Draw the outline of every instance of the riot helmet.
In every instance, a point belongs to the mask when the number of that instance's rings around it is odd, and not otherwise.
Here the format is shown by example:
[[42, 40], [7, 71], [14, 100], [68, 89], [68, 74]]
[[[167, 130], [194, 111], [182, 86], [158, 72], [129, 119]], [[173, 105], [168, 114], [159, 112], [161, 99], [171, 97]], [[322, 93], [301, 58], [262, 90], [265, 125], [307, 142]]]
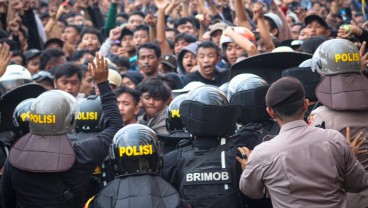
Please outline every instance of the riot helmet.
[[3, 94], [12, 90], [19, 86], [32, 82], [32, 77], [30, 72], [24, 67], [20, 65], [14, 64], [7, 66], [5, 73], [0, 78], [0, 88], [2, 92], [1, 93]]
[[66, 134], [70, 132], [75, 128], [75, 115], [78, 114], [78, 106], [74, 97], [68, 93], [60, 90], [51, 90], [42, 94], [35, 99], [31, 107], [30, 113], [29, 115], [30, 131], [35, 134], [40, 135], [59, 135]]
[[166, 128], [169, 133], [176, 131], [183, 130], [183, 126], [182, 121], [180, 117], [180, 110], [179, 112], [180, 105], [186, 98], [187, 94], [181, 94], [173, 99], [167, 109], [166, 112], [165, 117], [166, 115]]
[[162, 163], [161, 158], [161, 151], [159, 147], [156, 133], [148, 127], [140, 124], [131, 124], [124, 127], [117, 132], [114, 137], [110, 149], [109, 155], [111, 163], [118, 176], [119, 175], [125, 174], [140, 173], [158, 172], [161, 168]]
[[35, 99], [36, 98], [29, 98], [25, 100], [18, 104], [13, 113], [13, 121], [15, 137], [17, 139], [26, 134], [30, 131], [29, 124], [29, 116], [31, 108], [32, 105]]
[[239, 107], [229, 105], [225, 95], [217, 88], [209, 85], [204, 86], [200, 87], [193, 90], [189, 93], [186, 99], [180, 106], [180, 114], [184, 125], [186, 130], [191, 134], [195, 136], [212, 136], [216, 138], [219, 137], [234, 133], [236, 119], [238, 115], [239, 111]]
[[232, 79], [229, 84], [228, 95], [230, 100], [230, 104], [240, 106], [242, 112], [238, 118], [238, 122], [244, 125], [248, 123], [255, 122], [263, 122], [270, 119], [268, 114], [265, 109], [266, 109], [265, 96], [269, 87], [269, 85], [265, 80], [258, 76], [253, 74], [239, 74]]
[[223, 106], [228, 104], [228, 101], [225, 95], [216, 87], [209, 85], [205, 85], [200, 87], [199, 87], [189, 92], [189, 93], [186, 100], [196, 101], [201, 103], [203, 104], [210, 105]]
[[228, 97], [230, 100], [232, 96], [236, 93], [242, 91], [255, 89], [262, 86], [267, 86], [268, 84], [265, 80], [258, 76], [257, 75], [245, 73], [246, 74], [241, 74], [236, 76], [229, 82], [228, 93]]
[[228, 93], [229, 83], [230, 82], [227, 82], [223, 84], [219, 87], [219, 90], [223, 93], [225, 94], [223, 95], [227, 96]]
[[95, 95], [91, 95], [81, 102], [79, 106], [79, 113], [76, 117], [76, 130], [79, 132], [99, 132], [103, 130], [104, 128], [104, 115], [102, 109], [101, 101], [100, 97]]
[[312, 70], [317, 72], [322, 75], [332, 75], [348, 73], [361, 73], [360, 55], [358, 50], [356, 46], [351, 41], [343, 39], [333, 39], [325, 42], [320, 45], [315, 52], [312, 59]]

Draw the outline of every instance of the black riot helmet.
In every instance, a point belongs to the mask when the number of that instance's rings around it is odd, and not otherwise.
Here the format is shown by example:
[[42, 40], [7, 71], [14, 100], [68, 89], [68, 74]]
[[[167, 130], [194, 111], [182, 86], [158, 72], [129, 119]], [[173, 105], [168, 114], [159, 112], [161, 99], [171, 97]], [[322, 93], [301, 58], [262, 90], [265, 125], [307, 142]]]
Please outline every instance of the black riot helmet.
[[85, 100], [80, 103], [80, 111], [77, 117], [76, 124], [77, 125], [76, 130], [79, 132], [99, 132], [103, 130], [104, 128], [104, 115], [102, 109], [101, 101], [100, 97], [95, 95], [90, 95], [92, 96], [88, 96]]
[[166, 127], [167, 131], [171, 133], [172, 132], [182, 130], [184, 129], [181, 117], [180, 116], [180, 110], [179, 112], [180, 105], [186, 98], [187, 94], [181, 94], [173, 99], [170, 104], [166, 111], [166, 115], [165, 113], [166, 119]]
[[244, 125], [248, 123], [255, 122], [261, 122], [271, 119], [266, 110], [265, 96], [270, 85], [262, 78], [254, 74], [244, 73], [236, 76], [231, 80], [229, 84], [228, 95], [231, 104], [241, 106], [242, 112], [238, 118], [238, 122]]
[[236, 106], [229, 105], [225, 95], [217, 88], [213, 86], [206, 85], [195, 89], [191, 91], [188, 95], [186, 100], [181, 103], [180, 108], [180, 114], [184, 125], [186, 130], [194, 136], [215, 137], [215, 138], [229, 135], [234, 133], [235, 125], [236, 120], [240, 109]]
[[112, 143], [110, 147], [110, 161], [117, 175], [137, 173], [146, 173], [159, 172], [161, 168], [162, 162], [161, 155], [161, 151], [159, 147], [156, 133], [148, 127], [140, 124], [131, 124], [124, 127], [117, 132], [114, 137]]
[[26, 134], [30, 131], [29, 124], [29, 115], [33, 101], [36, 99], [34, 98], [31, 98], [27, 99], [18, 104], [13, 113], [13, 121], [15, 137], [17, 139]]

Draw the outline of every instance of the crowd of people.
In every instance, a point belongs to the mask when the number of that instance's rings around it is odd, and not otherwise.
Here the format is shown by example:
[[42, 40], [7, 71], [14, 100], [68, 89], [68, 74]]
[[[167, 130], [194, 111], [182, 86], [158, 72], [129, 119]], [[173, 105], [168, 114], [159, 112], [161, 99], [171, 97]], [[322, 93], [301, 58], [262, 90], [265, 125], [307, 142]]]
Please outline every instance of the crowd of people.
[[76, 207], [96, 208], [115, 207], [230, 207], [248, 208], [291, 207], [336, 207], [363, 208], [368, 206], [368, 144], [365, 138], [368, 132], [368, 8], [364, 0], [274, 0], [260, 1], [238, 0], [34, 0], [0, 1], [0, 170], [1, 176], [0, 207]]

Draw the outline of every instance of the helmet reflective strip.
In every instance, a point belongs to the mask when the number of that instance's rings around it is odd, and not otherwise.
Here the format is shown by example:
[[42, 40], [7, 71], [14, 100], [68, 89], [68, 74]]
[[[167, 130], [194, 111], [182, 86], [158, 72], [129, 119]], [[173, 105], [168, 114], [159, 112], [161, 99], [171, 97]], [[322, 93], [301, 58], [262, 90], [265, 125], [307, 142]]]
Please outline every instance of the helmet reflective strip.
[[[226, 168], [225, 153], [225, 151], [222, 151], [221, 154], [221, 162], [222, 168]], [[225, 138], [221, 138], [221, 145], [225, 145], [226, 144], [226, 140]], [[229, 189], [228, 184], [224, 184], [224, 188], [225, 190]]]

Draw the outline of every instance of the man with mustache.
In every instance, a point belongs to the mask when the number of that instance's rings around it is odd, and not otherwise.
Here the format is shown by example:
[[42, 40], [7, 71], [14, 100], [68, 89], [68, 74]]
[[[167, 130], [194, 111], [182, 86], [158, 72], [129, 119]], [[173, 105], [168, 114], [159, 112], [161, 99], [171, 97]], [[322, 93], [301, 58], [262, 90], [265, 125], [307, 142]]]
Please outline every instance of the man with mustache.
[[148, 77], [156, 77], [159, 73], [159, 66], [160, 62], [161, 52], [160, 48], [156, 44], [148, 42], [142, 45], [138, 48], [138, 68], [139, 70], [143, 75], [145, 79]]

